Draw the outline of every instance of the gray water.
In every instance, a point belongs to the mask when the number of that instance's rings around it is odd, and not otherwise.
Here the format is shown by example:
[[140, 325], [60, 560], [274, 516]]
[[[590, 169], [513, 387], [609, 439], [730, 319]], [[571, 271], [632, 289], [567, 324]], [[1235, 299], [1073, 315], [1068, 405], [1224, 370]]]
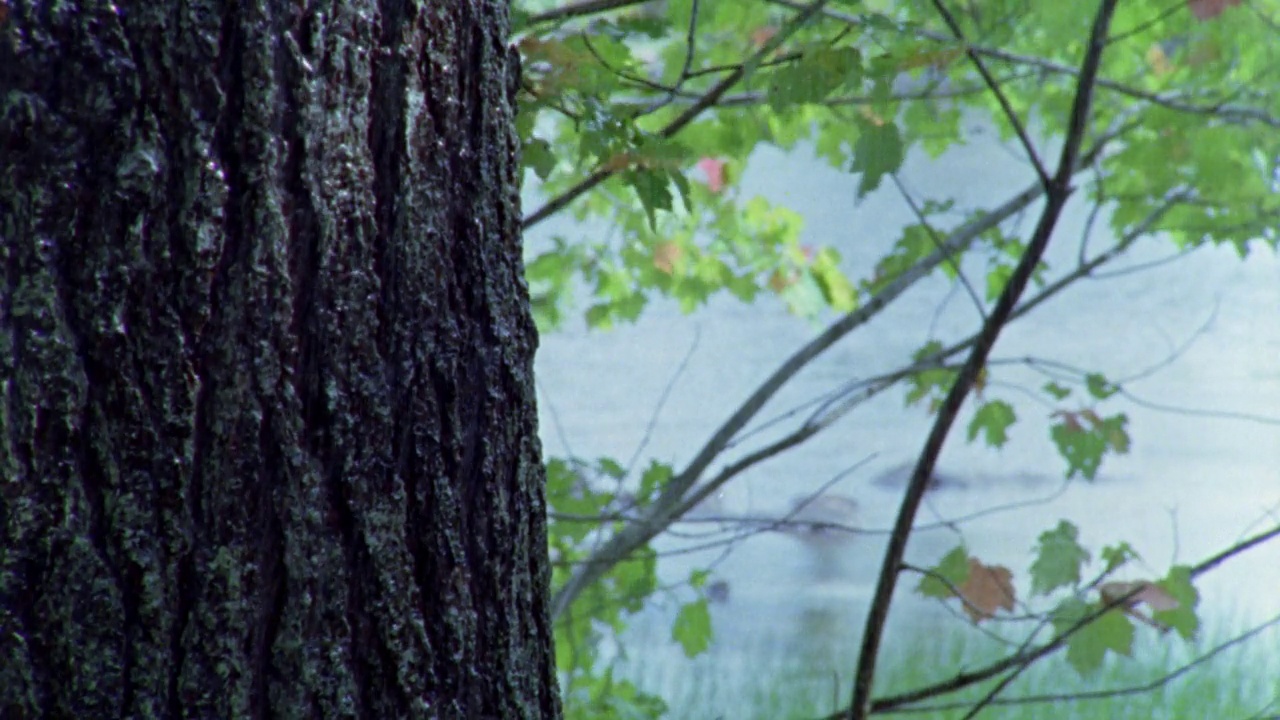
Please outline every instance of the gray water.
[[[1050, 411], [1036, 396], [1047, 378], [1025, 369], [999, 368], [986, 395], [1013, 403], [1019, 418], [1008, 445], [998, 451], [964, 441], [965, 412], [949, 439], [938, 466], [965, 484], [931, 494], [918, 522], [934, 524], [1006, 504], [1039, 501], [1036, 505], [919, 533], [909, 548], [907, 562], [930, 566], [961, 540], [975, 556], [1011, 567], [1022, 590], [1037, 535], [1065, 518], [1079, 526], [1081, 542], [1095, 551], [1124, 539], [1143, 557], [1121, 577], [1159, 578], [1171, 563], [1194, 563], [1280, 520], [1280, 261], [1261, 245], [1243, 261], [1232, 248], [1202, 248], [1179, 260], [1167, 239], [1147, 238], [1104, 273], [1156, 263], [1145, 269], [1081, 282], [1004, 331], [992, 358], [1035, 356], [1105, 373], [1142, 402], [1117, 397], [1100, 405], [1100, 413], [1127, 412], [1133, 447], [1126, 456], [1107, 455], [1098, 480], [1063, 482], [1065, 464], [1049, 439]], [[797, 649], [818, 659], [859, 634], [883, 547], [883, 533], [892, 523], [898, 500], [892, 483], [873, 480], [915, 459], [934, 419], [919, 407], [905, 408], [902, 389], [882, 394], [809, 442], [738, 476], [723, 493], [717, 513], [733, 517], [779, 517], [793, 501], [856, 467], [830, 488], [862, 506], [854, 525], [868, 532], [820, 553], [779, 533], [758, 533], [724, 550], [670, 556], [659, 565], [664, 579], [676, 583], [695, 567], [714, 563], [715, 577], [727, 583], [728, 599], [714, 606], [718, 648], [730, 654], [752, 648]], [[590, 333], [578, 324], [543, 337], [537, 367], [545, 454], [630, 459], [643, 442], [639, 467], [653, 458], [683, 467], [717, 427], [780, 362], [836, 316], [810, 322], [788, 314], [778, 300], [766, 296], [749, 306], [724, 297], [686, 317], [670, 302], [654, 301], [636, 325]], [[742, 188], [798, 211], [807, 220], [804, 243], [838, 248], [850, 277], [862, 277], [913, 217], [896, 192], [885, 186], [858, 204], [855, 179], [807, 156], [762, 149], [753, 158]], [[756, 421], [772, 418], [843, 385], [900, 367], [929, 338], [949, 342], [972, 334], [981, 320], [967, 294], [955, 284], [936, 277], [920, 284], [872, 322], [837, 344], [780, 392]], [[909, 189], [926, 197], [955, 199], [957, 209], [992, 207], [1033, 180], [1012, 150], [981, 138], [934, 161], [913, 153], [901, 174]], [[1208, 574], [1200, 584], [1206, 614], [1244, 622], [1280, 612], [1280, 542], [1273, 542]], [[1062, 219], [1049, 252], [1050, 278], [1073, 267], [1089, 208], [1077, 202]], [[958, 622], [944, 608], [911, 595], [916, 579], [907, 575], [893, 619], [897, 630]], [[555, 232], [573, 237], [580, 229], [557, 219], [536, 228], [526, 240], [534, 248]], [[785, 423], [738, 446], [725, 458], [732, 461], [795, 425]], [[1106, 248], [1110, 237], [1104, 215], [1094, 224], [1090, 252]], [[1037, 217], [1034, 207], [1005, 230], [1026, 239]], [[668, 535], [658, 542], [666, 552], [688, 546], [693, 540]], [[659, 604], [652, 617], [663, 620], [685, 594]], [[688, 534], [716, 529], [704, 522], [679, 527]], [[981, 293], [981, 264], [965, 267]]]

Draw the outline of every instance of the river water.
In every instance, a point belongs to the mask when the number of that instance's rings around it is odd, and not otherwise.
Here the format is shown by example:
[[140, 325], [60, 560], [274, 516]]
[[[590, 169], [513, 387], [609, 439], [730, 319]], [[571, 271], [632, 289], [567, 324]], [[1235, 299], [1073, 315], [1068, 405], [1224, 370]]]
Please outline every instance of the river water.
[[[1127, 456], [1107, 455], [1097, 480], [1063, 483], [1065, 464], [1048, 437], [1052, 420], [1038, 390], [1047, 378], [1023, 366], [999, 366], [985, 394], [1012, 403], [1020, 419], [1002, 451], [964, 442], [965, 412], [944, 451], [938, 467], [963, 483], [931, 494], [918, 522], [936, 524], [1011, 503], [1035, 504], [919, 533], [908, 550], [908, 562], [930, 566], [961, 540], [974, 556], [1010, 567], [1022, 592], [1036, 537], [1065, 518], [1080, 528], [1080, 541], [1096, 553], [1104, 545], [1127, 540], [1141, 556], [1124, 578], [1161, 577], [1171, 563], [1194, 563], [1280, 521], [1280, 263], [1270, 249], [1259, 246], [1243, 261], [1232, 248], [1203, 248], [1177, 260], [1168, 240], [1148, 237], [1098, 279], [1085, 280], [1007, 328], [992, 354], [995, 359], [1044, 358], [1103, 373], [1132, 394], [1099, 404], [1101, 414], [1127, 412], [1133, 444]], [[857, 500], [855, 526], [869, 532], [818, 550], [779, 533], [758, 533], [729, 547], [665, 557], [659, 568], [665, 581], [678, 582], [693, 568], [713, 564], [725, 598], [714, 606], [718, 648], [798, 647], [812, 655], [831, 642], [847, 644], [859, 633], [884, 542], [899, 501], [889, 475], [920, 452], [933, 418], [918, 407], [905, 407], [901, 388], [883, 393], [804, 445], [742, 473], [721, 495], [716, 513], [723, 517], [780, 517], [794, 500], [838, 479], [828, 490]], [[813, 322], [791, 316], [775, 298], [763, 297], [751, 306], [724, 297], [686, 317], [670, 302], [654, 301], [638, 323], [605, 332], [588, 332], [577, 324], [543, 337], [537, 364], [543, 443], [547, 456], [631, 458], [643, 441], [640, 467], [653, 458], [682, 467], [740, 402], [795, 349], [813, 337], [835, 316]], [[805, 244], [838, 248], [850, 277], [862, 277], [913, 217], [891, 184], [855, 203], [856, 177], [833, 170], [803, 152], [758, 151], [753, 157], [742, 188], [798, 211], [806, 219]], [[759, 417], [769, 419], [855, 380], [896, 369], [929, 338], [949, 342], [972, 334], [981, 320], [967, 294], [951, 281], [936, 277], [920, 284], [870, 323], [844, 339], [784, 388]], [[907, 188], [925, 197], [954, 198], [957, 208], [993, 207], [1033, 180], [1015, 150], [982, 137], [935, 160], [913, 152], [901, 173]], [[1200, 584], [1206, 614], [1244, 622], [1280, 612], [1280, 542], [1273, 542], [1208, 574]], [[1047, 255], [1052, 277], [1074, 266], [1089, 208], [1078, 202], [1068, 208]], [[917, 579], [907, 576], [893, 620], [897, 628], [958, 621], [944, 609], [910, 595]], [[604, 231], [555, 219], [531, 230], [525, 242], [536, 249], [552, 235]], [[736, 459], [793, 426], [783, 423], [735, 448], [727, 458]], [[1005, 228], [1026, 240], [1037, 218], [1034, 207]], [[1105, 217], [1096, 221], [1089, 245], [1095, 253], [1111, 241]], [[657, 545], [669, 553], [695, 541], [668, 534]], [[650, 616], [665, 622], [682, 595], [677, 593]], [[685, 534], [705, 533], [719, 526], [705, 523], [680, 526]], [[982, 293], [981, 265], [965, 268]]]

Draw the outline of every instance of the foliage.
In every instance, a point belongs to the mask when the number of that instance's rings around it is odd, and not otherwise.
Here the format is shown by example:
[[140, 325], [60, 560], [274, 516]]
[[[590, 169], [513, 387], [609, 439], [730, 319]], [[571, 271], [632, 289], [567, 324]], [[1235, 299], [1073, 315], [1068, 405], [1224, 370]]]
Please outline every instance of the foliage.
[[[1129, 656], [1136, 633], [1135, 621], [1163, 633], [1173, 628], [1183, 639], [1194, 639], [1200, 623], [1195, 609], [1200, 598], [1192, 583], [1191, 569], [1185, 566], [1173, 566], [1167, 576], [1155, 581], [1107, 581], [1110, 576], [1138, 555], [1126, 544], [1104, 548], [1100, 553], [1103, 563], [1097, 578], [1084, 587], [1079, 586], [1092, 554], [1078, 543], [1078, 528], [1064, 520], [1057, 527], [1040, 535], [1029, 572], [1032, 595], [1049, 596], [1053, 606], [1037, 609], [1025, 606], [1029, 599], [1019, 598], [1012, 571], [1002, 566], [990, 566], [969, 555], [964, 546], [957, 546], [923, 574], [916, 591], [923, 596], [943, 600], [957, 599], [962, 609], [975, 624], [1013, 613], [1020, 605], [1025, 616], [1046, 620], [1066, 642], [1068, 663], [1082, 676], [1098, 671], [1108, 651]], [[1151, 611], [1148, 617], [1140, 608], [1144, 605]]]
[[[1021, 673], [1002, 704], [985, 708], [980, 717], [1002, 720], [1094, 720], [1098, 718], [1193, 718], [1252, 717], [1275, 702], [1275, 678], [1280, 670], [1273, 648], [1280, 637], [1280, 624], [1273, 620], [1256, 642], [1231, 647], [1242, 636], [1240, 622], [1229, 620], [1207, 629], [1198, 645], [1175, 643], [1140, 632], [1135, 641], [1132, 659], [1105, 664], [1096, 672], [1081, 677], [1063, 658], [1052, 658]], [[841, 706], [836, 690], [848, 685], [826, 668], [816, 668], [788, 653], [760, 651], [749, 664], [732, 664], [723, 655], [677, 669], [646, 657], [635, 657], [620, 671], [642, 687], [661, 692], [671, 702], [671, 717], [691, 719], [725, 717], [764, 720], [829, 717]], [[945, 627], [905, 627], [902, 640], [886, 651], [883, 693], [888, 697], [952, 678], [956, 668], [981, 667], [1002, 657], [1005, 643], [975, 628], [952, 624]], [[952, 704], [925, 700], [897, 714], [924, 720], [960, 720], [990, 688], [976, 685], [956, 695]], [[852, 667], [853, 644], [842, 644], [846, 651], [833, 659], [836, 669]], [[1195, 664], [1206, 648], [1222, 649], [1209, 663]], [[920, 662], [919, 648], [928, 647], [931, 662]], [[1187, 669], [1186, 673], [1167, 679], [1170, 669]], [[1133, 692], [1154, 683], [1160, 688], [1152, 692]]]
[[[898, 3], [885, 0], [706, 2], [691, 0], [555, 3], [527, 0], [515, 7], [516, 46], [524, 59], [519, 130], [532, 198], [526, 228], [564, 212], [581, 224], [530, 246], [526, 272], [540, 329], [552, 332], [579, 316], [594, 330], [636, 320], [655, 296], [671, 298], [687, 313], [725, 292], [746, 303], [773, 297], [799, 316], [856, 326], [923, 276], [967, 283], [960, 270], [981, 266], [985, 276], [969, 290], [986, 311], [1002, 296], [1029, 244], [1009, 230], [997, 208], [957, 208], [951, 197], [909, 199], [917, 221], [904, 227], [889, 252], [868, 267], [852, 267], [834, 248], [805, 243], [800, 215], [744, 191], [739, 180], [762, 148], [805, 149], [859, 179], [853, 203], [889, 184], [910, 152], [938, 155], [966, 140], [962, 119], [984, 117], [1040, 167], [1066, 132], [1095, 7], [1094, 3]], [[1105, 207], [1116, 245], [1091, 255], [1083, 244], [1077, 269], [1036, 264], [1031, 279], [1040, 295], [1023, 312], [1126, 251], [1137, 238], [1157, 234], [1183, 253], [1203, 244], [1230, 244], [1243, 255], [1259, 243], [1277, 245], [1280, 95], [1271, 89], [1280, 48], [1273, 40], [1280, 3], [1132, 0], [1118, 4], [1102, 60], [1101, 77], [1083, 134], [1084, 159], [1074, 192], [1096, 207]], [[554, 584], [560, 590], [605, 542], [644, 521], [668, 522], [707, 467], [679, 470], [655, 462], [638, 478], [613, 460], [569, 459], [548, 461]], [[628, 618], [659, 593], [649, 538], [638, 532], [627, 560], [614, 563], [585, 589], [556, 627], [569, 701], [591, 707], [612, 687], [612, 661], [598, 653], [606, 637], [617, 643]], [[1132, 607], [1109, 608], [1083, 574], [1094, 559], [1068, 522], [1041, 534], [1028, 575], [1032, 595], [1057, 602], [1045, 615], [1059, 631], [1096, 616], [1070, 636], [1067, 658], [1081, 672], [1093, 671], [1108, 653], [1127, 654], [1134, 635]], [[1128, 452], [1131, 442], [1122, 384], [1092, 369], [1057, 368], [1042, 388], [1050, 438], [1063, 459], [1066, 477], [1095, 478], [1108, 454]], [[986, 564], [959, 548], [921, 580], [920, 592], [936, 598], [960, 597], [975, 623], [1013, 609], [1014, 576], [1009, 569]], [[867, 394], [900, 387], [906, 402], [936, 413], [961, 374], [955, 357], [970, 345], [927, 341], [900, 372], [862, 388]], [[1009, 400], [991, 395], [1001, 368], [989, 366], [978, 376], [966, 437], [1001, 449], [1020, 419]], [[711, 636], [704, 575], [692, 578], [671, 633], [690, 656], [704, 651]], [[1195, 630], [1195, 591], [1187, 570], [1150, 583], [1177, 603], [1160, 610], [1152, 602], [1149, 620], [1189, 637]], [[1123, 541], [1099, 552], [1104, 577], [1135, 557]], [[661, 712], [649, 697], [633, 695], [636, 713]]]

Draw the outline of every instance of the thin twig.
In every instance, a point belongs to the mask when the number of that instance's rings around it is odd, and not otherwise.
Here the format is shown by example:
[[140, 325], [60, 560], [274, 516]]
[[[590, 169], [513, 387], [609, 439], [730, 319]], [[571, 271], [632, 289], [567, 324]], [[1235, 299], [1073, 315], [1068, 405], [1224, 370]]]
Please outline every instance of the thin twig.
[[661, 393], [650, 417], [641, 439], [626, 466], [628, 475], [633, 470], [641, 455], [649, 443], [663, 409], [680, 377], [686, 372], [690, 361], [694, 355], [700, 342], [701, 334], [700, 328], [695, 327], [694, 338], [689, 348]]
[[965, 53], [977, 70], [985, 83], [990, 89], [1018, 137], [1041, 183], [1048, 189], [1050, 181], [1050, 177], [1033, 144], [1020, 118], [1000, 86], [983, 61], [981, 56], [970, 45], [962, 29], [951, 12], [946, 7], [942, 0], [932, 0], [933, 5], [959, 43], [965, 47]]
[[[928, 220], [923, 211], [910, 194], [896, 172], [891, 172], [889, 175], [902, 198], [930, 239], [936, 250], [942, 250], [942, 241], [937, 231]], [[951, 268], [971, 299], [980, 318], [985, 321], [986, 315], [981, 299], [968, 279], [955, 255], [951, 253], [946, 256], [947, 263]]]

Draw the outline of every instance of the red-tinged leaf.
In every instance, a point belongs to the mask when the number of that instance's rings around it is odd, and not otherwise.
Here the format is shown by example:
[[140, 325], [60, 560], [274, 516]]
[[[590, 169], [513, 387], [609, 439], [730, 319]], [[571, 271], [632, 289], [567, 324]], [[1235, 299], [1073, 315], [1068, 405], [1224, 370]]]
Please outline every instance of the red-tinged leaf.
[[617, 171], [625, 169], [635, 165], [641, 165], [635, 156], [629, 153], [616, 153], [601, 164], [602, 169], [610, 171]]
[[667, 274], [672, 274], [674, 270], [675, 264], [682, 256], [682, 250], [678, 244], [674, 242], [667, 241], [657, 244], [654, 248], [654, 257], [653, 262], [655, 267], [660, 271]]
[[1076, 414], [1068, 411], [1055, 411], [1052, 416], [1062, 418], [1062, 424], [1068, 431], [1076, 433], [1084, 431], [1080, 423]]
[[726, 185], [725, 161], [705, 156], [697, 162], [697, 166], [705, 175], [707, 179], [707, 187], [713, 193], [718, 193], [722, 192]]
[[1128, 596], [1123, 606], [1124, 612], [1131, 617], [1164, 633], [1171, 627], [1148, 616], [1137, 609], [1139, 605], [1145, 603], [1153, 613], [1166, 612], [1178, 609], [1181, 605], [1177, 598], [1160, 586], [1147, 581], [1126, 582], [1118, 581], [1103, 584], [1098, 588], [1103, 603], [1112, 603]]
[[1187, 5], [1195, 17], [1199, 20], [1203, 21], [1211, 19], [1221, 14], [1228, 7], [1241, 5], [1241, 0], [1187, 0]]
[[1102, 584], [1098, 589], [1104, 602], [1111, 603], [1132, 593], [1136, 593], [1124, 604], [1129, 607], [1134, 607], [1145, 602], [1153, 611], [1166, 611], [1179, 608], [1180, 604], [1174, 596], [1156, 584], [1146, 581], [1127, 582], [1115, 581]]
[[763, 26], [752, 31], [750, 35], [750, 41], [753, 47], [757, 48], [761, 47], [777, 34], [778, 28], [771, 26]]
[[965, 612], [974, 623], [994, 617], [996, 610], [1013, 611], [1016, 593], [1012, 583], [1012, 572], [1004, 566], [987, 566], [972, 556], [969, 560], [969, 574], [966, 580], [958, 589], [964, 601], [963, 606]]
[[768, 287], [774, 291], [779, 293], [798, 282], [799, 278], [799, 274], [794, 271], [784, 271], [780, 269], [773, 272], [768, 281]]

